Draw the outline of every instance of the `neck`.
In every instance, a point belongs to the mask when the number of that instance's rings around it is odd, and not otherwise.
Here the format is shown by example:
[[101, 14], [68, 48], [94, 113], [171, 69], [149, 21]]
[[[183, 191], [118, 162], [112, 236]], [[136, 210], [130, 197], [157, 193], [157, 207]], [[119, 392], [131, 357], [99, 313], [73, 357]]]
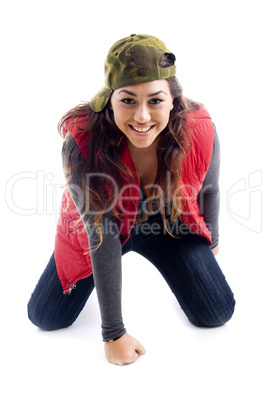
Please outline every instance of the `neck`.
[[130, 141], [127, 141], [129, 150], [131, 154], [132, 157], [135, 157], [134, 156], [139, 158], [149, 156], [156, 155], [157, 147], [158, 142], [159, 138], [156, 138], [152, 144], [148, 147], [144, 148], [138, 148], [133, 145]]

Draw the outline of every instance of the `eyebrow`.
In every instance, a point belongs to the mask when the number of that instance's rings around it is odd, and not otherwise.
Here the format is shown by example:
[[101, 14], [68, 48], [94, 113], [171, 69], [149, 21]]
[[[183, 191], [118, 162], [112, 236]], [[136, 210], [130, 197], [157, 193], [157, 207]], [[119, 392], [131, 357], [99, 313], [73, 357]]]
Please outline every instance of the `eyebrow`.
[[[134, 93], [130, 91], [124, 89], [120, 91], [119, 94], [123, 92], [124, 92], [131, 96], [136, 97], [138, 96]], [[167, 95], [163, 90], [159, 90], [161, 91], [158, 91], [154, 93], [148, 95], [148, 97], [153, 97], [159, 95], [160, 93], [164, 93], [167, 97]]]

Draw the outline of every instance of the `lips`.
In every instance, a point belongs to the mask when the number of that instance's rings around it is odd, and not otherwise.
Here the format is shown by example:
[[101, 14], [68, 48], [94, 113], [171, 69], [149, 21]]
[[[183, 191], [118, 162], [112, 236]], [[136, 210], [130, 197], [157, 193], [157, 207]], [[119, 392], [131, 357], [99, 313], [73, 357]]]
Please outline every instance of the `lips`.
[[145, 127], [139, 127], [131, 125], [130, 124], [131, 129], [138, 133], [143, 134], [148, 133], [151, 129], [152, 127], [153, 129], [154, 125], [152, 125]]

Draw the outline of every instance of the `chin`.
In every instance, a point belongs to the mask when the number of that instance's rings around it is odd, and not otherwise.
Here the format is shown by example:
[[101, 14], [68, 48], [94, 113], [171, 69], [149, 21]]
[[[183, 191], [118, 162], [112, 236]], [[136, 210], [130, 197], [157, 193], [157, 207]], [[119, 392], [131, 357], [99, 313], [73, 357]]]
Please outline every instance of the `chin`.
[[137, 147], [135, 148], [144, 149], [150, 147], [152, 145], [154, 141], [150, 142], [144, 143], [137, 142], [139, 143], [135, 142], [131, 142], [133, 146]]

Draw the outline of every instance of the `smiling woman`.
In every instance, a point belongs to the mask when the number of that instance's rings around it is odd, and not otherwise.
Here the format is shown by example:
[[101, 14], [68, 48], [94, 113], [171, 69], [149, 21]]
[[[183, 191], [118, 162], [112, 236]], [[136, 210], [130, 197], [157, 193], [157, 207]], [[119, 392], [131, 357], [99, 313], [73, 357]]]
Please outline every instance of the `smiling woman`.
[[208, 112], [203, 106], [184, 97], [181, 87], [176, 77], [175, 57], [159, 39], [148, 35], [132, 35], [118, 41], [111, 48], [105, 61], [105, 85], [90, 102], [78, 106], [66, 113], [59, 123], [59, 130], [65, 140], [63, 144], [63, 164], [67, 185], [63, 197], [57, 229], [54, 252], [30, 299], [28, 306], [29, 317], [34, 324], [46, 330], [54, 330], [72, 325], [80, 313], [95, 286], [99, 302], [102, 324], [102, 333], [107, 361], [116, 364], [132, 363], [145, 353], [144, 347], [127, 333], [122, 317], [121, 300], [121, 260], [123, 255], [130, 251], [136, 251], [153, 263], [167, 282], [192, 325], [207, 327], [221, 326], [231, 318], [235, 304], [234, 296], [215, 258], [218, 248], [219, 237], [218, 228], [219, 204], [219, 143], [215, 127]]
[[[111, 97], [110, 106], [114, 114], [114, 120], [117, 126], [127, 138], [132, 147], [141, 148], [146, 148], [153, 144], [159, 135], [165, 128], [169, 122], [170, 112], [173, 108], [173, 100], [167, 80], [158, 80], [154, 81], [125, 87], [114, 91]], [[125, 95], [128, 95], [126, 99]]]

